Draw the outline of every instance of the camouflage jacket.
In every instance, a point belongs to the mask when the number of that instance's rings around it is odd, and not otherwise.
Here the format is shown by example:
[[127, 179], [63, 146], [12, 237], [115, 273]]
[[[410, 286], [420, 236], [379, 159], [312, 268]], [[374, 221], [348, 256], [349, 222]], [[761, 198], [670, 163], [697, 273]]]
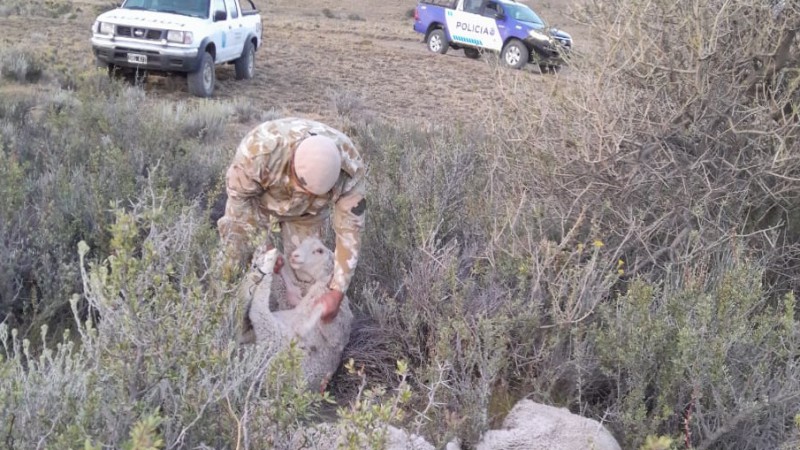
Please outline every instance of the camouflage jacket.
[[[346, 292], [357, 264], [365, 215], [365, 165], [351, 140], [341, 132], [319, 122], [296, 118], [286, 118], [263, 123], [248, 133], [242, 140], [226, 175], [227, 202], [224, 215], [218, 222], [219, 231], [229, 256], [236, 255], [241, 262], [247, 250], [249, 237], [270, 225], [270, 215], [280, 222], [329, 214], [332, 204], [333, 216], [332, 224], [336, 237], [334, 276], [329, 288]], [[342, 167], [339, 178], [330, 192], [322, 196], [316, 196], [294, 189], [290, 174], [293, 154], [301, 140], [311, 135], [323, 135], [333, 139], [342, 153]]]

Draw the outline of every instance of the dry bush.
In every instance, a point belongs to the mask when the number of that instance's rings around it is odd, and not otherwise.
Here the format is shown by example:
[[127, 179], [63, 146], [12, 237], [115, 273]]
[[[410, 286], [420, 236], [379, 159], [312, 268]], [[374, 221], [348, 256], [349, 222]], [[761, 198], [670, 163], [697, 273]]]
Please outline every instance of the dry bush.
[[[796, 440], [799, 332], [792, 293], [797, 288], [797, 170], [794, 13], [790, 5], [779, 12], [755, 0], [732, 3], [702, 0], [678, 7], [667, 0], [589, 2], [581, 16], [596, 28], [600, 50], [577, 58], [543, 90], [540, 76], [498, 69], [494, 80], [502, 98], [482, 124], [428, 125], [380, 122], [364, 115], [358, 99], [347, 93], [333, 100], [369, 165], [368, 224], [350, 298], [361, 319], [346, 352], [370, 383], [397, 387], [396, 360], [409, 361], [412, 396], [405, 425], [441, 444], [457, 434], [469, 447], [521, 397], [562, 405], [605, 422], [628, 449], [663, 435], [688, 448], [778, 448]], [[32, 389], [45, 379], [32, 377], [29, 391], [43, 394], [14, 400], [6, 410], [53, 404], [50, 417], [30, 429], [61, 428], [65, 411], [76, 403], [114, 405], [112, 422], [87, 411], [88, 421], [60, 432], [72, 443], [82, 437], [111, 436], [122, 443], [132, 425], [162, 406], [163, 435], [174, 447], [256, 445], [257, 439], [283, 439], [290, 433], [264, 424], [288, 423], [266, 404], [250, 407], [239, 387], [255, 385], [241, 364], [223, 365], [207, 349], [222, 349], [229, 328], [227, 292], [212, 282], [216, 238], [197, 211], [171, 224], [154, 220], [151, 212], [135, 216], [136, 227], [107, 213], [108, 201], [136, 199], [144, 189], [182, 192], [188, 200], [213, 191], [230, 155], [211, 150], [222, 130], [218, 112], [197, 113], [190, 124], [169, 105], [139, 115], [143, 92], [91, 76], [77, 89], [76, 100], [0, 99], [2, 230], [3, 307], [11, 305], [21, 324], [46, 304], [64, 303], [81, 279], [72, 254], [80, 238], [97, 250], [92, 276], [115, 281], [85, 289], [100, 317], [105, 350], [122, 361], [88, 390], [83, 371], [105, 366], [86, 365], [74, 370], [77, 390], [92, 398]], [[344, 371], [331, 383], [340, 403], [358, 397], [360, 381]], [[289, 388], [271, 395], [302, 410], [312, 401]], [[25, 364], [10, 365], [0, 380], [25, 378]], [[58, 266], [56, 280], [35, 277]], [[162, 340], [169, 340], [167, 353], [153, 351]], [[122, 204], [140, 213], [140, 202]], [[172, 212], [185, 204], [173, 198]], [[103, 273], [103, 261], [117, 268]]]
[[42, 331], [43, 348], [36, 348], [5, 323], [0, 323], [0, 421], [4, 423], [0, 438], [8, 448], [76, 448], [95, 443], [101, 448], [150, 448], [123, 445], [127, 441], [161, 441], [165, 448], [248, 448], [283, 447], [296, 428], [325, 397], [303, 389], [298, 352], [277, 353], [270, 347], [238, 348], [235, 343], [233, 288], [219, 282], [219, 267], [209, 251], [215, 246], [216, 231], [209, 226], [201, 209], [168, 192], [160, 193], [150, 184], [127, 212], [116, 210], [108, 256], [82, 242], [78, 246], [83, 295], [71, 298], [72, 331], [48, 340], [46, 326]]
[[25, 199], [20, 205], [8, 203], [0, 213], [9, 238], [0, 243], [7, 262], [0, 271], [5, 281], [0, 292], [0, 315], [7, 317], [13, 326], [46, 323], [55, 320], [65, 312], [66, 300], [77, 288], [74, 246], [81, 239], [102, 250], [108, 249], [108, 225], [113, 218], [109, 212], [109, 204], [125, 205], [141, 188], [151, 172], [159, 168], [156, 186], [173, 188], [189, 199], [202, 199], [217, 186], [230, 155], [217, 149], [228, 109], [218, 105], [205, 112], [202, 104], [194, 107], [182, 106], [178, 113], [173, 107], [155, 102], [152, 108], [142, 109], [144, 92], [112, 80], [100, 72], [90, 72], [78, 78], [78, 89], [72, 93], [63, 91], [55, 95], [30, 94], [0, 98], [0, 144], [5, 159], [14, 163], [10, 168], [21, 172], [22, 181], [11, 178], [0, 181], [3, 190]]
[[27, 51], [13, 48], [0, 50], [0, 79], [5, 79], [15, 81], [21, 83], [35, 83], [40, 79], [43, 73], [43, 68], [36, 56]]
[[8, 0], [4, 0], [0, 5], [0, 16], [4, 17], [13, 15], [24, 16], [30, 16], [59, 17], [72, 13], [74, 6], [71, 0], [34, 0], [30, 1]]
[[[797, 325], [793, 318], [781, 322], [785, 295], [797, 289], [797, 235], [798, 163], [796, 97], [798, 11], [789, 3], [777, 9], [759, 0], [740, 2], [696, 1], [690, 3], [621, 1], [589, 2], [578, 14], [593, 30], [599, 49], [572, 60], [570, 69], [546, 90], [525, 74], [498, 72], [497, 82], [503, 97], [489, 125], [498, 139], [497, 152], [487, 154], [492, 224], [489, 260], [510, 255], [532, 255], [533, 298], [545, 305], [558, 305], [577, 293], [578, 314], [565, 314], [569, 308], [546, 313], [542, 341], [551, 343], [551, 353], [515, 352], [515, 366], [541, 372], [528, 379], [534, 396], [570, 405], [573, 410], [608, 419], [625, 446], [638, 447], [648, 434], [667, 434], [688, 445], [706, 448], [776, 448], [789, 438], [799, 387], [795, 384]], [[674, 333], [691, 333], [712, 325], [693, 315], [696, 308], [720, 308], [720, 302], [731, 302], [741, 308], [725, 327], [715, 328], [714, 348], [692, 353], [692, 343], [674, 343]], [[632, 281], [679, 294], [642, 298], [641, 313], [661, 319], [644, 322], [611, 314], [595, 325], [597, 310], [635, 300], [627, 293]], [[624, 349], [613, 355], [616, 376], [599, 372], [596, 357], [613, 344], [586, 333], [584, 325], [599, 326], [603, 333], [625, 328], [636, 351]], [[558, 282], [552, 278], [555, 273], [589, 261], [575, 250], [596, 242], [601, 245], [596, 268]], [[757, 282], [724, 288], [723, 281], [741, 275], [743, 258]], [[646, 362], [665, 347], [679, 355], [677, 364]], [[700, 288], [688, 287], [682, 277], [699, 273], [708, 279]], [[729, 375], [718, 378], [698, 375], [701, 367], [712, 367]], [[544, 238], [556, 244], [550, 258], [541, 244]], [[777, 355], [771, 352], [778, 341], [791, 350]], [[573, 289], [580, 280], [588, 281], [587, 289]], [[571, 324], [569, 333], [558, 333], [558, 327]], [[660, 302], [669, 304], [669, 312], [657, 309]], [[776, 325], [762, 324], [772, 316]], [[762, 379], [759, 371], [773, 374]]]
[[375, 113], [366, 105], [364, 96], [357, 92], [346, 90], [330, 90], [327, 95], [334, 110], [341, 120], [352, 124], [357, 123], [363, 124], [375, 121]]

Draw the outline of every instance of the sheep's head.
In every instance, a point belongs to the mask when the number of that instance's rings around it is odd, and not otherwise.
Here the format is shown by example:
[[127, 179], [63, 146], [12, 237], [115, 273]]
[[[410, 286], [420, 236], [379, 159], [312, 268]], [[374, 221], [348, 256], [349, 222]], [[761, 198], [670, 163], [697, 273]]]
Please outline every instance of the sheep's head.
[[298, 279], [305, 281], [315, 281], [328, 280], [332, 275], [334, 263], [333, 252], [329, 249], [318, 239], [314, 237], [308, 237], [298, 244], [295, 239], [296, 248], [291, 254], [289, 258], [289, 265], [294, 271]]

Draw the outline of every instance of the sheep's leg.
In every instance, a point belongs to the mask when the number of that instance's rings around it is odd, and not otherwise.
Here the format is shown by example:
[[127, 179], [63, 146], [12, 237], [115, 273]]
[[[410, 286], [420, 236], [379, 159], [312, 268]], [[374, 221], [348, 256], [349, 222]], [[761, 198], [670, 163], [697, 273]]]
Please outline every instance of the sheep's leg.
[[249, 290], [251, 303], [248, 315], [252, 324], [256, 342], [276, 342], [280, 335], [277, 324], [269, 305], [269, 300], [273, 278], [273, 271], [277, 255], [277, 251], [273, 249], [268, 252], [257, 262], [259, 271], [263, 274], [260, 280], [253, 285]]

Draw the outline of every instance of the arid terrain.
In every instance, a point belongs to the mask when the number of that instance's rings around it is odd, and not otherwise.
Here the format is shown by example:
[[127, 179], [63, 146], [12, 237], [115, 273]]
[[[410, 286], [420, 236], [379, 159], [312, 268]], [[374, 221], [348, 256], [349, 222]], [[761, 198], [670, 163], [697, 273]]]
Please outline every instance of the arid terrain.
[[[466, 59], [461, 51], [452, 50], [444, 56], [430, 53], [422, 41], [422, 37], [412, 30], [414, 1], [388, 2], [377, 0], [338, 2], [331, 0], [277, 0], [266, 2], [262, 0], [255, 3], [262, 13], [264, 28], [264, 44], [257, 53], [255, 80], [235, 81], [232, 66], [219, 67], [217, 71], [218, 83], [214, 99], [251, 101], [255, 108], [324, 119], [345, 107], [363, 109], [360, 113], [392, 120], [409, 118], [433, 122], [455, 119], [470, 122], [477, 121], [485, 107], [497, 99], [495, 81], [499, 69], [496, 56], [488, 55], [477, 61]], [[47, 56], [48, 63], [59, 67], [92, 66], [93, 60], [89, 38], [91, 25], [97, 12], [112, 6], [109, 2], [98, 0], [74, 0], [72, 12], [59, 17], [0, 17], [0, 46], [30, 49]], [[578, 50], [585, 40], [581, 27], [568, 19], [568, 9], [573, 0], [552, 0], [528, 2], [545, 20], [572, 33]], [[168, 79], [149, 77], [145, 88], [159, 96], [192, 101], [182, 78]], [[547, 84], [570, 78], [569, 69], [557, 75], [542, 75], [534, 66], [513, 75], [515, 82], [542, 84], [544, 91]]]

